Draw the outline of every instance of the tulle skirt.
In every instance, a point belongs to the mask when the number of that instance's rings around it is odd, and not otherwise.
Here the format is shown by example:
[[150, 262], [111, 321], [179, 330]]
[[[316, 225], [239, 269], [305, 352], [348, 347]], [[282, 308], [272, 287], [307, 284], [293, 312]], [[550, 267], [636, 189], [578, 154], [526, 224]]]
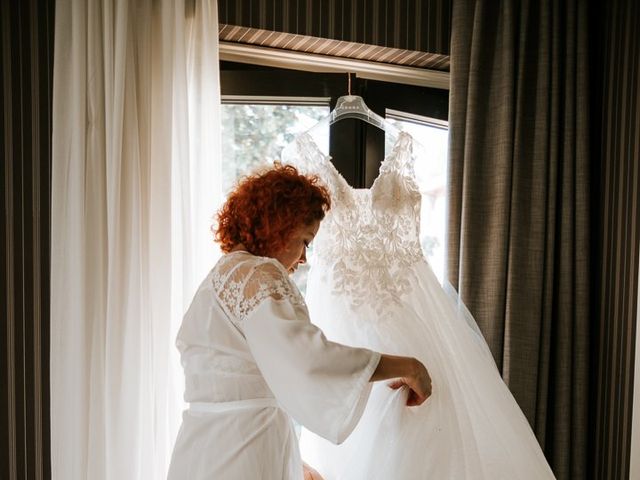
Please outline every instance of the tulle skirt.
[[346, 295], [333, 293], [326, 285], [333, 285], [332, 271], [313, 266], [308, 278], [307, 301], [312, 321], [322, 329], [329, 339], [346, 344], [365, 347], [390, 354], [413, 356], [422, 361], [429, 370], [433, 384], [433, 395], [420, 407], [405, 407], [407, 390], [391, 390], [384, 381], [375, 384], [365, 411], [356, 429], [342, 445], [336, 446], [303, 428], [300, 441], [302, 457], [328, 480], [391, 479], [397, 480], [442, 479], [510, 479], [548, 479], [554, 477], [528, 422], [500, 375], [488, 348], [473, 319], [454, 293], [443, 288], [426, 262], [416, 263], [407, 274], [413, 290], [382, 316], [366, 305], [354, 308]]

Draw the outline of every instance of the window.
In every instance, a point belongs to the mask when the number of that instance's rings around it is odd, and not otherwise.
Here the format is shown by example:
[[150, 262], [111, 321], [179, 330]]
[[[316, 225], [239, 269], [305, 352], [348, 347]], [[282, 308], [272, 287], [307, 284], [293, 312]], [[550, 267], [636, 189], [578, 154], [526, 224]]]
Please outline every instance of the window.
[[[267, 164], [279, 158], [281, 150], [298, 134], [307, 130], [330, 112], [339, 96], [347, 94], [347, 74], [315, 73], [221, 62], [221, 83], [223, 98], [223, 189], [228, 191], [239, 176], [261, 164]], [[401, 123], [401, 127], [428, 149], [429, 157], [414, 166], [423, 197], [421, 212], [421, 241], [423, 249], [436, 275], [442, 280], [445, 260], [445, 187], [446, 183], [448, 128], [446, 120], [448, 115], [448, 91], [358, 79], [352, 81], [352, 92], [363, 97], [368, 107], [392, 121]], [[355, 188], [369, 188], [376, 178], [387, 147], [383, 131], [358, 120], [342, 120], [334, 125], [327, 134], [328, 144], [320, 147], [331, 154], [333, 163], [347, 181]], [[294, 279], [304, 293], [307, 268], [300, 267]]]
[[[238, 179], [259, 167], [270, 164], [279, 159], [282, 149], [293, 140], [295, 136], [307, 130], [329, 114], [329, 98], [306, 98], [222, 97], [222, 153], [224, 160], [222, 167], [223, 192], [229, 192]], [[303, 295], [306, 291], [306, 280], [310, 264], [300, 265], [292, 277]], [[309, 249], [309, 258], [313, 254]]]
[[252, 97], [223, 98], [222, 113], [222, 153], [224, 160], [222, 167], [223, 181], [223, 191], [228, 193], [237, 179], [260, 166], [269, 164], [279, 159], [282, 148], [288, 144], [299, 134], [309, 129], [321, 119], [329, 114], [329, 99], [297, 99], [279, 98], [263, 99]]
[[387, 119], [396, 124], [403, 130], [411, 134], [413, 138], [425, 148], [430, 156], [418, 159], [414, 165], [415, 174], [422, 196], [420, 227], [420, 239], [422, 248], [434, 272], [442, 283], [445, 265], [446, 191], [447, 167], [448, 129], [447, 123], [443, 121], [392, 110], [387, 110]]

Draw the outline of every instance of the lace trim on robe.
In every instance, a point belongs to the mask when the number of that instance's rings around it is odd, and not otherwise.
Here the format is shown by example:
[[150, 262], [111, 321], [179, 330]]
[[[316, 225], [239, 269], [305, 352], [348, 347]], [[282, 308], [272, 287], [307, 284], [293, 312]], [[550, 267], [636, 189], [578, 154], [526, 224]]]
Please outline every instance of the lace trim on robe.
[[237, 252], [228, 255], [220, 261], [212, 273], [211, 280], [217, 297], [221, 305], [234, 324], [238, 327], [265, 299], [270, 298], [278, 301], [287, 300], [293, 305], [304, 304], [304, 300], [296, 287], [292, 284], [283, 268], [275, 260], [263, 257], [258, 257], [242, 252]]

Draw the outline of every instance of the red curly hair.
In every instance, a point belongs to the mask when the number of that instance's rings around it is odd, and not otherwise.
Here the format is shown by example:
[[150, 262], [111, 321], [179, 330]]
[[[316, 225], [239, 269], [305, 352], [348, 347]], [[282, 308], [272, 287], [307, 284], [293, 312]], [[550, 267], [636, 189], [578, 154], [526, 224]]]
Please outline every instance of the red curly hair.
[[293, 166], [276, 164], [267, 171], [245, 177], [239, 182], [217, 214], [217, 228], [213, 227], [215, 234], [215, 239], [220, 245], [223, 252], [227, 253], [241, 243], [250, 253], [260, 256], [269, 256], [280, 252], [284, 247], [290, 235], [298, 228], [322, 220], [331, 205], [329, 193], [325, 187], [320, 185], [318, 177], [303, 175]]

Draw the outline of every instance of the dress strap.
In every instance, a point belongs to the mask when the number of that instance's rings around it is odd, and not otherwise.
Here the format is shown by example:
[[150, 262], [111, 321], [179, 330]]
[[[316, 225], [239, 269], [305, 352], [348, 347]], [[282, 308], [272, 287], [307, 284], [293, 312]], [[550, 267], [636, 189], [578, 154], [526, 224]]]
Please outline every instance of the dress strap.
[[413, 153], [414, 139], [408, 132], [401, 131], [393, 146], [392, 150], [382, 163], [381, 168], [381, 172], [388, 170], [395, 170], [402, 174], [412, 177], [413, 175]]

